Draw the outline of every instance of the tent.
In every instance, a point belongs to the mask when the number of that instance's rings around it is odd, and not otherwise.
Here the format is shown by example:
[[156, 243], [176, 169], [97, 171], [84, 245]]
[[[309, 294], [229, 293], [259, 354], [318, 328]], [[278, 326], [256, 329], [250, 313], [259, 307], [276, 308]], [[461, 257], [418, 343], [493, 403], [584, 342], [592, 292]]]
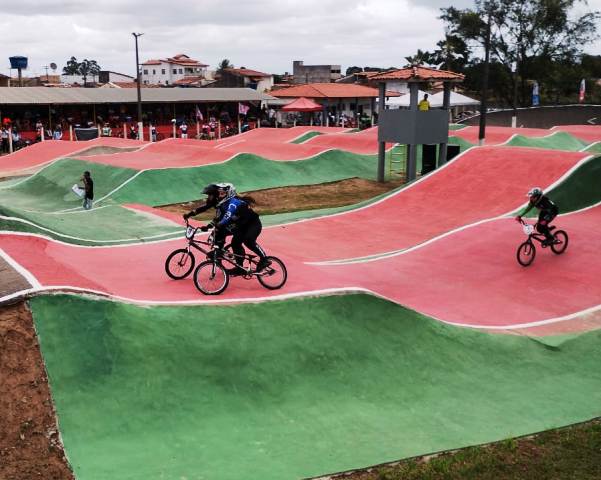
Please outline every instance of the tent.
[[[301, 97], [284, 106], [281, 110], [287, 112], [317, 112], [323, 110], [323, 106], [317, 103], [312, 100], [305, 97]], [[313, 115], [310, 118], [310, 125], [313, 125]], [[294, 121], [294, 126], [296, 126], [296, 117]]]
[[314, 112], [323, 110], [323, 106], [320, 105], [312, 100], [305, 97], [301, 97], [282, 107], [282, 110], [292, 112], [292, 111], [305, 112]]
[[[451, 92], [450, 101], [450, 107], [480, 105], [479, 101], [456, 92]], [[410, 101], [410, 96], [407, 92], [399, 97], [389, 97], [385, 104], [392, 109], [409, 107]], [[429, 94], [428, 100], [431, 107], [442, 107], [443, 101], [443, 96], [444, 92], [440, 92], [432, 95]], [[418, 90], [418, 102], [422, 100], [426, 92]]]
[[[456, 92], [451, 92], [450, 101], [450, 107], [461, 106], [466, 106], [479, 105], [480, 101], [474, 99], [461, 94]], [[430, 96], [428, 100], [429, 100], [432, 107], [441, 107], [443, 103], [443, 96], [444, 92], [440, 92]]]
[[[397, 97], [390, 97], [386, 100], [386, 104], [390, 109], [407, 108], [410, 106], [410, 95], [408, 92]], [[422, 91], [418, 89], [418, 103], [422, 100], [424, 96], [427, 92]], [[378, 99], [376, 99], [376, 104], [378, 103]], [[430, 100], [431, 96], [427, 99]]]

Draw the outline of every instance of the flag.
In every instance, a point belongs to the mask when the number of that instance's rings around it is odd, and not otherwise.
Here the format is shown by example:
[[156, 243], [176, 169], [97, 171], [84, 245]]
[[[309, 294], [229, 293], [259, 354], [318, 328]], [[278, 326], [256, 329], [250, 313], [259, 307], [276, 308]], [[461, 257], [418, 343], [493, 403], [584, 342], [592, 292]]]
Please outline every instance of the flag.
[[579, 94], [579, 102], [581, 103], [584, 101], [585, 97], [586, 88], [585, 79], [582, 79], [580, 83]]
[[538, 106], [540, 101], [539, 96], [539, 87], [538, 82], [535, 81], [533, 85], [532, 94], [532, 106]]
[[196, 107], [195, 114], [197, 121], [202, 122], [203, 120], [203, 116], [201, 111], [197, 104]]
[[238, 110], [239, 114], [246, 115], [248, 112], [250, 108], [250, 107], [245, 105], [241, 103], [239, 103], [239, 108]]

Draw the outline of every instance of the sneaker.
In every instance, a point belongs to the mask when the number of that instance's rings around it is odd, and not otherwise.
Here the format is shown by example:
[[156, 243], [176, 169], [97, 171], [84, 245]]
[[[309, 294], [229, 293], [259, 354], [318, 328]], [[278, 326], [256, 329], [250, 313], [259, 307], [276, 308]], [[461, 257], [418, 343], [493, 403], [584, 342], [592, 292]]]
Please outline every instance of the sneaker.
[[256, 272], [259, 272], [263, 270], [268, 267], [271, 263], [267, 258], [263, 258], [257, 263]]
[[242, 267], [238, 266], [235, 267], [226, 269], [226, 273], [227, 272], [229, 276], [238, 276], [245, 275], [247, 272]]

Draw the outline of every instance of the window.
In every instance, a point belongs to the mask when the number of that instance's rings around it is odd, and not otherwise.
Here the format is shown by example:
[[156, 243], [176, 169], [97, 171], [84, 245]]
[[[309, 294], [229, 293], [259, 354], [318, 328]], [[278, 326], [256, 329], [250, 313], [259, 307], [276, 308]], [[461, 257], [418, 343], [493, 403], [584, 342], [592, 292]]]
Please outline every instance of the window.
[[340, 74], [341, 72], [341, 70], [339, 69], [331, 69], [331, 73], [334, 74]]
[[166, 81], [166, 85], [169, 85], [169, 81], [167, 79]]
[[157, 70], [153, 69], [153, 75], [156, 75], [156, 71]]
[[179, 70], [179, 74], [183, 74], [183, 69], [180, 68]]
[[163, 68], [161, 72], [163, 76], [164, 75], [166, 74], [166, 70], [164, 69]]
[[185, 69], [186, 73], [193, 73], [194, 70], [191, 68], [187, 68]]
[[173, 74], [177, 74], [177, 69], [174, 69], [172, 70]]
[[148, 75], [148, 70], [146, 69], [144, 69], [143, 72], [144, 75]]

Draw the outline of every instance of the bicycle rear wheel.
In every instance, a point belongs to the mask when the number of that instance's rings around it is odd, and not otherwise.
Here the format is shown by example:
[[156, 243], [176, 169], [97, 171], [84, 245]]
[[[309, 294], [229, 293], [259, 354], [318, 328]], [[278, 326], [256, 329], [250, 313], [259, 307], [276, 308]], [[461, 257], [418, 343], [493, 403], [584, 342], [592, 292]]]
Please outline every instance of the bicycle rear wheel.
[[187, 277], [193, 270], [195, 263], [195, 258], [193, 254], [186, 249], [179, 249], [172, 252], [167, 258], [165, 262], [165, 271], [170, 278], [177, 280]]
[[559, 243], [553, 243], [551, 246], [551, 250], [556, 254], [562, 254], [567, 248], [569, 240], [566, 232], [562, 230], [559, 230], [554, 233], [554, 241]]
[[223, 292], [227, 287], [229, 283], [229, 276], [226, 270], [221, 264], [211, 261], [205, 261], [200, 263], [194, 273], [194, 283], [197, 289], [202, 293], [206, 295], [217, 295]]
[[529, 266], [534, 260], [536, 254], [536, 250], [534, 244], [530, 241], [526, 241], [519, 246], [517, 252], [517, 260], [520, 265], [525, 266]]
[[256, 274], [259, 281], [265, 288], [272, 290], [281, 288], [287, 282], [287, 270], [283, 262], [276, 257], [270, 256], [265, 257], [271, 264]]

